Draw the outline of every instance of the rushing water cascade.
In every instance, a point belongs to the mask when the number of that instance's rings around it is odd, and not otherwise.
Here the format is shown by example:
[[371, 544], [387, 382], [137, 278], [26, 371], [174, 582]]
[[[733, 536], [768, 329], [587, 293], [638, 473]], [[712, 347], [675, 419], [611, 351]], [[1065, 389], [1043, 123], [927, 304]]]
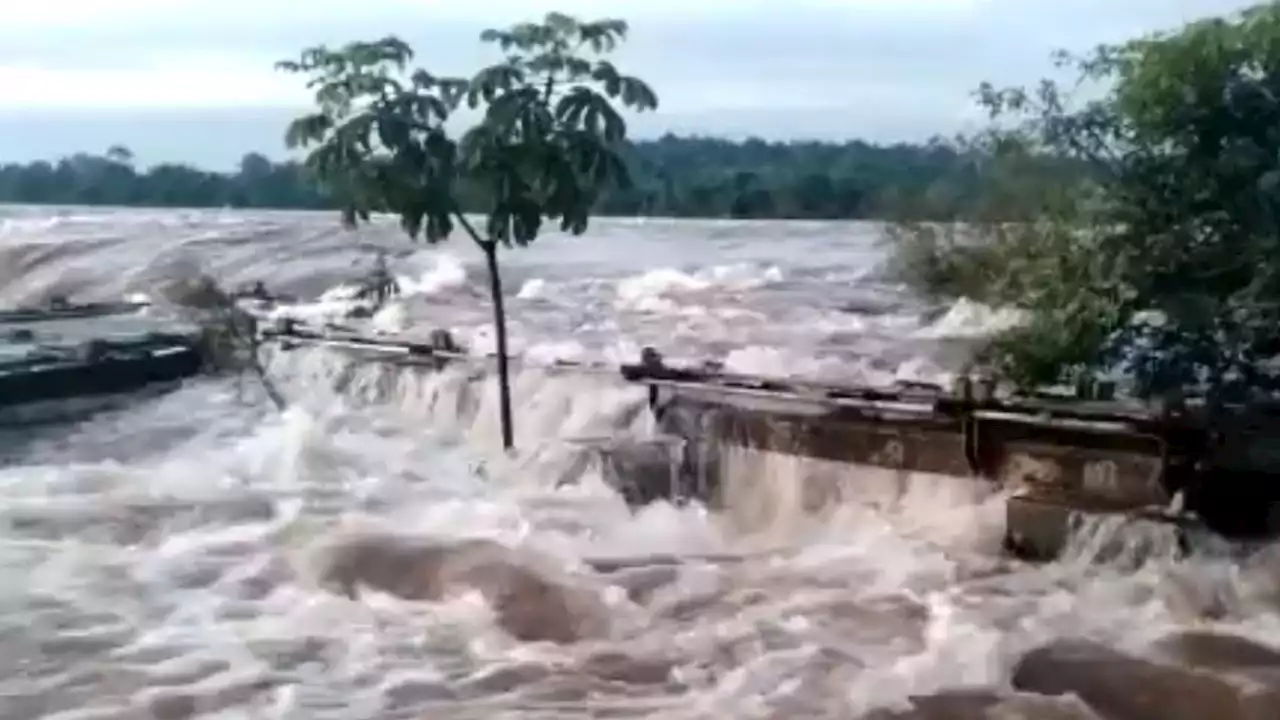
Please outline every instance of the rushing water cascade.
[[[1280, 646], [1280, 563], [1269, 549], [1244, 560], [1208, 552], [1181, 559], [1165, 529], [1089, 524], [1061, 563], [1031, 567], [1001, 556], [1002, 498], [973, 480], [844, 467], [743, 451], [726, 458], [726, 511], [656, 503], [631, 514], [584, 450], [595, 438], [645, 434], [644, 391], [606, 375], [577, 375], [528, 366], [514, 379], [518, 452], [501, 455], [492, 386], [481, 369], [456, 367], [437, 373], [356, 363], [322, 349], [301, 349], [265, 358], [292, 406], [280, 414], [248, 382], [203, 380], [72, 427], [1, 431], [0, 511], [0, 719], [141, 718], [848, 718], [903, 709], [909, 697], [944, 692], [906, 717], [983, 717], [979, 705], [1011, 718], [1092, 717], [1076, 699], [1014, 695], [1053, 674], [1019, 661], [1046, 641], [1080, 638], [1137, 657], [1170, 657], [1191, 647], [1232, 655], [1223, 665], [1280, 667], [1254, 645], [1214, 646], [1209, 631]], [[924, 326], [909, 298], [875, 280], [875, 228], [861, 224], [600, 221], [584, 239], [551, 238], [506, 256], [513, 344], [531, 366], [550, 359], [634, 360], [646, 344], [673, 358], [719, 359], [735, 369], [880, 382], [899, 377], [939, 378], [961, 357], [965, 341], [1008, 319], [963, 302]], [[0, 304], [31, 302], [56, 293], [89, 300], [147, 292], [167, 276], [197, 265], [229, 285], [262, 279], [275, 290], [319, 299], [306, 312], [334, 316], [351, 306], [340, 283], [379, 248], [393, 251], [405, 296], [370, 320], [375, 328], [423, 333], [441, 326], [481, 353], [493, 342], [479, 256], [464, 244], [409, 249], [390, 227], [347, 233], [329, 215], [9, 209], [0, 214]], [[1217, 686], [1175, 702], [1222, 717], [1262, 717], [1207, 703]], [[1198, 684], [1134, 670], [1135, 681], [1195, 694]], [[1092, 664], [1115, 677], [1128, 665], [1104, 656]], [[1201, 645], [1167, 637], [1194, 628]]]

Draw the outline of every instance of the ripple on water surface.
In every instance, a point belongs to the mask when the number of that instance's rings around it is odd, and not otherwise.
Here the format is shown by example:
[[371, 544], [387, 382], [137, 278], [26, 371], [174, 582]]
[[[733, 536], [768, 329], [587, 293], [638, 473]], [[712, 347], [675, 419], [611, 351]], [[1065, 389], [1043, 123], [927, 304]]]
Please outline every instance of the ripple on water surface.
[[[741, 718], [960, 717], [1086, 718], [1079, 700], [1015, 694], [1013, 687], [1051, 693], [1048, 678], [1112, 675], [1183, 707], [1224, 718], [1254, 717], [1233, 688], [1246, 681], [1269, 687], [1279, 664], [1255, 645], [1220, 640], [1227, 632], [1280, 646], [1280, 576], [1271, 550], [1242, 561], [1210, 555], [1179, 561], [1160, 532], [1129, 529], [1133, 552], [1096, 563], [1096, 553], [1115, 526], [1091, 527], [1061, 564], [1031, 568], [1000, 556], [1001, 498], [967, 479], [855, 469], [742, 452], [729, 458], [726, 513], [656, 504], [632, 516], [567, 439], [645, 430], [644, 394], [605, 377], [574, 377], [530, 370], [516, 377], [519, 454], [500, 456], [490, 386], [459, 370], [429, 376], [352, 366], [324, 352], [300, 352], [270, 360], [294, 408], [278, 415], [234, 382], [200, 382], [66, 429], [6, 430], [0, 484], [0, 615], [0, 718], [567, 718], [582, 717]], [[848, 353], [879, 347], [905, 358], [936, 338], [890, 312], [898, 301], [859, 302], [860, 313], [839, 309], [841, 288], [877, 293], [847, 226], [799, 231], [791, 257], [777, 249], [788, 225], [604, 224], [590, 247], [567, 243], [513, 257], [514, 288], [541, 278], [511, 309], [524, 344], [624, 356], [656, 338], [673, 354], [738, 349], [738, 362], [793, 369], [811, 347]], [[83, 249], [38, 261], [4, 290], [9, 300], [62, 277], [109, 293], [124, 289], [118, 268], [145, 268], [158, 253], [202, 253], [228, 239], [211, 265], [243, 280], [295, 257], [290, 283], [325, 285], [357, 257], [351, 241], [312, 216], [156, 216], [7, 227], [0, 245], [19, 247], [64, 232]], [[405, 302], [408, 320], [484, 337], [487, 306], [470, 288], [476, 265], [460, 251], [462, 275], [420, 252], [419, 294]], [[1144, 717], [1109, 689], [1095, 679], [1089, 699], [1113, 717]], [[894, 375], [900, 366], [843, 360], [804, 366], [818, 371]], [[1087, 639], [1095, 645], [1021, 659], [1042, 644], [1061, 638]], [[1160, 659], [1163, 667], [1201, 666], [1200, 675], [1161, 675], [1133, 658]], [[820, 264], [809, 250], [824, 243], [832, 247]], [[99, 242], [109, 233], [130, 236], [119, 245]], [[374, 233], [366, 242], [392, 244], [392, 235]], [[732, 242], [736, 266], [717, 247]]]

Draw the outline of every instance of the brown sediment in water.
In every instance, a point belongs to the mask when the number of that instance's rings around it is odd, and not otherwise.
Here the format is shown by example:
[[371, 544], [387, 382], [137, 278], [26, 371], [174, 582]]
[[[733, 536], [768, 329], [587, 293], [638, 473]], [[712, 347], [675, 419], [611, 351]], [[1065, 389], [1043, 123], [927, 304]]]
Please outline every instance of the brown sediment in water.
[[[938, 566], [919, 578], [906, 573], [897, 584], [884, 584], [881, 575], [892, 570], [893, 556], [826, 556], [812, 545], [762, 552], [759, 547], [777, 547], [774, 535], [741, 544], [742, 551], [583, 558], [572, 572], [533, 552], [488, 540], [428, 539], [373, 533], [343, 537], [331, 544], [321, 564], [321, 581], [330, 589], [357, 599], [364, 587], [414, 601], [438, 602], [472, 590], [486, 599], [498, 628], [517, 640], [554, 644], [503, 656], [435, 683], [395, 686], [396, 705], [482, 718], [485, 709], [531, 717], [660, 717], [682, 720], [724, 718], [715, 698], [721, 694], [758, 693], [761, 718], [865, 718], [869, 720], [1167, 720], [1257, 720], [1269, 718], [1280, 682], [1280, 651], [1222, 631], [1200, 630], [1167, 635], [1143, 651], [1127, 636], [1100, 646], [1063, 639], [1024, 653], [1029, 644], [1056, 635], [1023, 624], [1042, 613], [1045, 597], [1078, 593], [1078, 572], [1040, 572], [989, 551], [989, 534], [952, 526], [973, 522], [973, 503], [922, 515], [955, 480], [927, 476], [893, 477], [858, 477], [867, 492], [886, 482], [891, 493], [873, 493], [864, 514], [856, 496], [844, 499], [822, 517], [834, 526], [874, 523], [880, 515], [911, 517], [894, 533], [936, 543]], [[1162, 579], [1128, 602], [1158, 601], [1171, 616], [1194, 622], [1250, 616], [1252, 604], [1267, 602], [1267, 583], [1250, 581], [1271, 572], [1263, 552], [1238, 567], [1248, 577], [1205, 575], [1189, 564], [1157, 565]], [[971, 688], [953, 684], [972, 674], [959, 667], [942, 682], [880, 690], [901, 662], [907, 676], [935, 662], [970, 662], [967, 649], [951, 660], [932, 661], [950, 612], [971, 619], [999, 645], [995, 669]], [[625, 600], [621, 609], [603, 601], [609, 587]], [[1124, 572], [1148, 572], [1138, 556]], [[768, 517], [763, 527], [771, 532], [780, 518]], [[742, 492], [778, 492], [747, 485]], [[952, 585], [937, 586], [939, 570]], [[948, 594], [940, 605], [929, 598], [938, 593]], [[979, 647], [971, 662], [985, 662]]]
[[[655, 703], [674, 702], [671, 718], [712, 718], [713, 711], [674, 711], [683, 698], [699, 697], [776, 658], [794, 657], [785, 690], [770, 694], [763, 717], [860, 717], [871, 720], [1257, 720], [1280, 716], [1280, 650], [1218, 631], [1190, 630], [1164, 635], [1139, 657], [1106, 645], [1074, 640], [1053, 641], [1021, 655], [1006, 676], [1011, 687], [948, 688], [916, 694], [903, 706], [859, 712], [877, 703], [862, 703], [850, 692], [878, 669], [884, 655], [867, 654], [863, 648], [888, 649], [898, 659], [926, 652], [935, 611], [910, 591], [850, 592], [858, 577], [813, 577], [782, 552], [753, 557], [718, 554], [684, 557], [665, 554], [584, 561], [589, 571], [578, 579], [549, 570], [546, 559], [488, 540], [416, 539], [386, 534], [361, 534], [340, 539], [328, 549], [319, 574], [326, 587], [356, 599], [365, 587], [411, 600], [440, 601], [469, 590], [480, 593], [493, 609], [497, 625], [514, 639], [558, 643], [564, 650], [552, 658], [512, 659], [453, 682], [448, 688], [402, 689], [409, 697], [436, 697], [442, 708], [527, 707], [557, 718], [556, 712], [603, 717], [653, 716]], [[1007, 573], [1019, 573], [1016, 562], [956, 569], [957, 589], [968, 588], [950, 604], [962, 612], [980, 612], [978, 605], [1007, 604], [989, 620], [1002, 635], [1016, 634], [1018, 594], [997, 581]], [[612, 626], [611, 608], [584, 586], [619, 588], [645, 614], [647, 626], [633, 636]], [[781, 626], [789, 622], [812, 622], [815, 631], [797, 633]], [[1183, 588], [1171, 576], [1169, 591], [1194, 596], [1197, 588]], [[1221, 614], [1195, 611], [1203, 603], [1188, 597], [1190, 615]], [[809, 648], [802, 636], [831, 639]], [[1248, 565], [1256, 573], [1266, 569], [1259, 557]], [[689, 585], [690, 572], [704, 580]]]
[[986, 690], [954, 690], [925, 695], [915, 696], [910, 699], [908, 708], [900, 710], [878, 710], [863, 716], [862, 720], [1103, 720], [1086, 706], [1078, 701], [1031, 695], [1008, 695]]
[[[1176, 665], [1129, 655], [1100, 644], [1078, 640], [1064, 640], [1041, 646], [1025, 654], [1016, 665], [1012, 679], [1013, 693], [984, 689], [958, 689], [910, 697], [906, 708], [877, 710], [863, 716], [863, 720], [1076, 720], [1272, 720], [1280, 716], [1280, 651], [1237, 636], [1194, 631], [1169, 635], [1156, 642], [1154, 648], [1180, 656], [1187, 664]], [[1232, 672], [1243, 669], [1254, 671], [1243, 673]]]
[[1223, 670], [1238, 670], [1252, 668], [1263, 668], [1280, 669], [1280, 648], [1267, 647], [1239, 635], [1215, 633], [1203, 630], [1189, 630], [1162, 637], [1154, 646], [1152, 650], [1172, 661], [1192, 667]]
[[[728, 519], [796, 549], [776, 562], [675, 558], [606, 563], [531, 564], [525, 552], [498, 553], [525, 570], [498, 566], [488, 577], [533, 574], [554, 588], [526, 594], [534, 617], [579, 584], [621, 600], [608, 610], [608, 637], [522, 644], [488, 632], [456, 637], [455, 612], [471, 627], [473, 605], [449, 597], [470, 587], [458, 569], [435, 605], [433, 581], [348, 577], [361, 603], [316, 593], [289, 568], [266, 562], [280, 547], [252, 532], [244, 553], [204, 545], [249, 517], [253, 527], [275, 527], [298, 504], [306, 525], [369, 512], [399, 531], [407, 526], [442, 536], [490, 534], [515, 547], [548, 545], [563, 554], [712, 552], [748, 546], [720, 516], [661, 506], [626, 517], [582, 487], [546, 493], [560, 475], [595, 471], [561, 464], [560, 436], [594, 436], [640, 425], [641, 389], [526, 370], [516, 387], [523, 457], [510, 478], [499, 472], [485, 380], [460, 369], [423, 377], [300, 351], [272, 361], [300, 398], [327, 400], [331, 388], [360, 408], [376, 402], [392, 406], [371, 416], [344, 409], [341, 423], [316, 420], [300, 440], [295, 425], [249, 427], [251, 446], [219, 434], [241, 426], [201, 391], [175, 399], [173, 412], [134, 415], [32, 454], [59, 468], [29, 492], [24, 468], [6, 475], [4, 551], [20, 587], [0, 631], [0, 715], [10, 720], [214, 715], [555, 720], [619, 717], [677, 720], [857, 718], [883, 705], [879, 717], [922, 720], [1049, 720], [1106, 717], [1073, 697], [1018, 693], [1008, 687], [1014, 666], [1027, 648], [1060, 636], [1084, 635], [1147, 661], [1198, 667], [1242, 685], [1263, 684], [1272, 666], [1209, 649], [1144, 648], [1143, 642], [1179, 620], [1194, 624], [1275, 642], [1276, 572], [1250, 561], [1220, 573], [1214, 561], [1081, 563], [1079, 554], [1059, 567], [1034, 568], [997, 558], [1002, 516], [971, 481], [918, 482], [918, 478], [764, 458], [726, 459], [735, 476], [728, 489], [758, 494], [729, 504]], [[697, 297], [698, 318], [612, 313], [616, 283], [559, 260], [544, 275], [564, 298], [523, 304], [511, 321], [532, 341], [563, 337], [571, 324], [583, 344], [672, 343], [696, 356], [759, 343], [795, 351], [787, 372], [808, 373], [813, 348], [842, 357], [829, 365], [841, 380], [893, 374], [898, 360], [859, 361], [887, 345], [863, 328], [833, 328], [817, 304], [844, 290], [826, 285], [779, 297]], [[243, 232], [215, 231], [216, 266], [230, 282], [280, 277], [281, 289], [313, 295], [349, 273], [351, 240], [326, 217], [309, 229], [271, 219], [268, 245], [237, 246]], [[175, 248], [211, 226], [103, 228], [138, 240], [95, 251], [82, 261], [47, 264], [3, 287], [11, 302], [35, 299], [51, 281], [65, 293], [98, 277], [90, 289], [112, 297], [142, 277], [130, 269], [160, 241]], [[457, 326], [461, 338], [492, 318], [466, 288], [406, 304], [423, 327]], [[452, 447], [435, 447], [431, 433], [489, 459], [489, 480], [475, 489], [454, 472]], [[184, 427], [203, 438], [213, 423], [218, 440], [179, 447], [160, 466], [138, 443]], [[759, 328], [730, 327], [716, 316], [744, 304], [770, 321]], [[376, 585], [428, 589], [417, 602], [382, 603]], [[602, 226], [599, 240], [633, 258], [639, 238]], [[140, 488], [149, 506], [170, 493], [185, 499], [189, 482], [197, 497], [143, 512], [124, 499]], [[814, 244], [824, 274], [841, 262], [827, 233]], [[113, 457], [111, 493], [82, 466]], [[242, 496], [278, 514], [267, 516], [230, 500]], [[680, 262], [707, 243], [678, 242]], [[401, 556], [383, 573], [425, 562]], [[253, 668], [285, 685], [259, 686]], [[769, 226], [768, 248], [785, 228]], [[910, 334], [894, 325], [888, 341]], [[379, 439], [393, 429], [405, 442]], [[610, 311], [605, 331], [597, 307]], [[783, 255], [798, 254], [790, 236]]]
[[569, 643], [607, 633], [607, 612], [600, 602], [590, 595], [527, 565], [516, 551], [490, 540], [432, 540], [372, 533], [349, 536], [330, 546], [322, 556], [319, 577], [321, 584], [355, 599], [363, 586], [405, 599], [436, 601], [471, 590], [479, 592], [494, 611], [502, 629], [518, 640]]
[[[1166, 664], [1125, 654], [1096, 643], [1081, 641], [1062, 641], [1035, 649], [1020, 659], [1011, 680], [1016, 689], [1050, 696], [1074, 694], [1107, 720], [1271, 720], [1280, 715], [1280, 686], [1245, 682], [1231, 675]], [[1248, 650], [1254, 656], [1266, 649], [1256, 646]], [[1246, 642], [1242, 640], [1236, 645], [1238, 653]]]

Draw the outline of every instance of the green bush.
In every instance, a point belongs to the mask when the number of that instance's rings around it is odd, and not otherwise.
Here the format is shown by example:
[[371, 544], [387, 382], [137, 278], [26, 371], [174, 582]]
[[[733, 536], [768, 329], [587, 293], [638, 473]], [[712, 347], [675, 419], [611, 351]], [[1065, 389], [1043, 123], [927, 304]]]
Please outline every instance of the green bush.
[[1102, 370], [1125, 370], [1140, 397], [1197, 385], [1217, 397], [1238, 397], [1247, 390], [1270, 390], [1276, 385], [1267, 363], [1280, 349], [1280, 234], [1277, 229], [1280, 177], [1280, 4], [1269, 2], [1232, 16], [1197, 21], [1175, 31], [1099, 48], [1083, 58], [1058, 54], [1059, 67], [1075, 71], [1080, 79], [1070, 92], [1048, 80], [1032, 91], [981, 86], [977, 97], [991, 112], [992, 127], [962, 142], [978, 169], [982, 200], [957, 218], [964, 230], [941, 230], [910, 219], [928, 212], [928, 197], [921, 197], [889, 229], [895, 276], [932, 298], [964, 298], [1027, 309], [1030, 322], [995, 339], [988, 357], [1007, 377], [1023, 385], [1067, 381]]

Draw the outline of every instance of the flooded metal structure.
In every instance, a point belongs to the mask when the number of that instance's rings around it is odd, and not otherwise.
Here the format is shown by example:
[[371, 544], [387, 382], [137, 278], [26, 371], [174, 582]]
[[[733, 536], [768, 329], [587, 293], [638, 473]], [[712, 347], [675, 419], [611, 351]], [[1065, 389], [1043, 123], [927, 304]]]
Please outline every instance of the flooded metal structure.
[[[628, 438], [595, 446], [617, 489], [635, 506], [659, 499], [698, 499], [714, 506], [720, 504], [722, 460], [734, 448], [797, 456], [857, 466], [971, 477], [1009, 492], [1007, 546], [1026, 557], [1047, 558], [1057, 554], [1080, 519], [1101, 514], [1147, 518], [1155, 521], [1200, 525], [1229, 538], [1265, 538], [1280, 532], [1280, 406], [1208, 406], [1195, 400], [1171, 399], [1155, 402], [1040, 395], [997, 397], [991, 380], [963, 378], [950, 388], [919, 384], [872, 388], [728, 373], [716, 368], [683, 368], [666, 365], [656, 351], [647, 348], [639, 363], [608, 368], [563, 362], [558, 368], [619, 373], [624, 380], [646, 387], [658, 435], [647, 441]], [[286, 344], [321, 344], [370, 359], [439, 368], [450, 362], [480, 360], [463, 353], [446, 333], [437, 330], [426, 343], [413, 343], [341, 333], [309, 331], [290, 326], [269, 331], [267, 337]]]
[[453, 362], [475, 362], [482, 359], [467, 354], [448, 332], [443, 330], [432, 331], [425, 342], [419, 342], [367, 336], [344, 326], [332, 324], [323, 328], [309, 327], [286, 317], [273, 325], [262, 327], [259, 332], [260, 341], [274, 344], [286, 351], [305, 346], [320, 346], [341, 352], [353, 358], [409, 366], [424, 366], [440, 369]]
[[174, 387], [177, 383], [200, 372], [204, 364], [199, 329], [148, 315], [146, 303], [111, 303], [77, 304], [56, 301], [47, 306], [0, 311], [0, 424], [25, 424], [73, 419], [112, 405], [123, 396], [143, 390]]

